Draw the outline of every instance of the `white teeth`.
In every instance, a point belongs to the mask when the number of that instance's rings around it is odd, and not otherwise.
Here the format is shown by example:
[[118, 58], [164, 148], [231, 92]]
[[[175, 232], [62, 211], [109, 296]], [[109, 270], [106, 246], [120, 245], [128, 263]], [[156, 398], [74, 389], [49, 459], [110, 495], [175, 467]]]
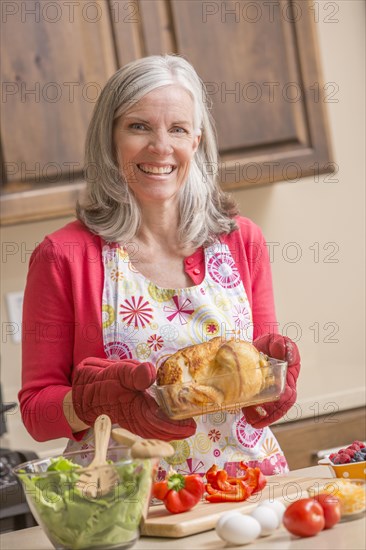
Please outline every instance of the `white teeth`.
[[137, 166], [145, 173], [160, 174], [170, 174], [173, 170], [173, 166], [169, 165], [164, 167], [158, 167], [149, 165], [141, 164]]

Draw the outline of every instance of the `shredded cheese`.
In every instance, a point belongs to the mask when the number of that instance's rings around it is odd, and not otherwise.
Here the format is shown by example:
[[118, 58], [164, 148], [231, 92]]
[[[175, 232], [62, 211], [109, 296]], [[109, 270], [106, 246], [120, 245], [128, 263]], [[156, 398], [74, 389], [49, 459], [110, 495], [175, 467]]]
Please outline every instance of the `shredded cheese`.
[[348, 515], [363, 512], [366, 508], [366, 489], [365, 484], [361, 481], [352, 481], [340, 479], [335, 479], [330, 482], [325, 484], [321, 489], [313, 490], [309, 490], [309, 493], [315, 493], [312, 496], [316, 493], [323, 492], [333, 495], [339, 498], [342, 510], [342, 515]]

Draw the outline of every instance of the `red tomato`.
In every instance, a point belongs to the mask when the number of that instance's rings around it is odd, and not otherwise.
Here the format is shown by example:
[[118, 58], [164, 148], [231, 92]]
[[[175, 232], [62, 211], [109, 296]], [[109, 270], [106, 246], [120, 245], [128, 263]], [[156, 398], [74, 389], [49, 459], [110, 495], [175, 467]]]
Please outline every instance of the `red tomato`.
[[283, 518], [283, 524], [289, 532], [297, 536], [304, 537], [312, 536], [317, 534], [324, 528], [325, 524], [324, 514], [322, 506], [312, 498], [304, 498], [290, 504], [285, 511]]
[[329, 529], [339, 522], [341, 518], [341, 507], [339, 499], [336, 496], [325, 493], [320, 493], [313, 498], [322, 506], [325, 520], [325, 529]]

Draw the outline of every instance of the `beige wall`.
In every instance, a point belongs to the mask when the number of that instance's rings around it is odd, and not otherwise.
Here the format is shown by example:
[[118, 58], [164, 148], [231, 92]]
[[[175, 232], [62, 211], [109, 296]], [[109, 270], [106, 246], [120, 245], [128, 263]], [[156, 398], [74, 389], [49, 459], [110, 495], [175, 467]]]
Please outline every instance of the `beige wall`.
[[[336, 83], [338, 91], [334, 97], [338, 102], [327, 104], [335, 161], [339, 166], [339, 172], [333, 176], [334, 182], [330, 183], [321, 175], [318, 183], [309, 177], [293, 183], [287, 182], [235, 192], [242, 214], [251, 218], [262, 227], [273, 256], [272, 265], [278, 318], [281, 330], [286, 332], [292, 338], [297, 338], [302, 357], [302, 371], [299, 383], [299, 403], [288, 415], [290, 419], [310, 417], [318, 413], [331, 413], [335, 410], [365, 404], [365, 298], [364, 294], [365, 206], [365, 109], [364, 105], [365, 83], [364, 2], [349, 0], [338, 2], [339, 12], [331, 19], [339, 19], [336, 24], [326, 20], [327, 13], [320, 2], [320, 19], [317, 25], [324, 79], [324, 83]], [[7, 292], [22, 290], [25, 282], [29, 251], [48, 233], [66, 223], [68, 219], [22, 225], [6, 228], [2, 232], [3, 243], [15, 243], [20, 250], [7, 258], [2, 264], [2, 286], [1, 290], [3, 327], [8, 318], [4, 305], [4, 297]], [[20, 384], [20, 346], [13, 343], [2, 334], [1, 367], [5, 401], [15, 400]], [[41, 452], [62, 447], [61, 440], [41, 444], [33, 442], [22, 426], [18, 412], [8, 417], [9, 433], [2, 443], [15, 447], [34, 448]]]

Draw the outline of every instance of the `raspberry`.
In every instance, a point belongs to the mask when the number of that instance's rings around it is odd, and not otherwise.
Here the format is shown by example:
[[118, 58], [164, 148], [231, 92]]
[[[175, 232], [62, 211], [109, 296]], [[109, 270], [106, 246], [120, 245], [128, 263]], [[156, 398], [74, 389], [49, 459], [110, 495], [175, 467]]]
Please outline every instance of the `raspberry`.
[[340, 464], [340, 457], [337, 453], [336, 455], [332, 460], [333, 463], [336, 464]]
[[353, 458], [356, 452], [356, 450], [349, 448], [347, 448], [344, 452], [343, 454], [347, 454], [351, 458]]
[[341, 464], [345, 464], [351, 462], [351, 457], [344, 453], [341, 453], [339, 456], [339, 463]]
[[361, 448], [365, 448], [366, 446], [366, 444], [364, 442], [357, 440], [356, 440], [352, 443], [357, 445]]
[[358, 444], [354, 443], [348, 448], [354, 449], [352, 450], [358, 451], [360, 450], [360, 446]]
[[337, 456], [337, 453], [332, 453], [329, 455], [329, 459], [332, 461], [335, 456]]

